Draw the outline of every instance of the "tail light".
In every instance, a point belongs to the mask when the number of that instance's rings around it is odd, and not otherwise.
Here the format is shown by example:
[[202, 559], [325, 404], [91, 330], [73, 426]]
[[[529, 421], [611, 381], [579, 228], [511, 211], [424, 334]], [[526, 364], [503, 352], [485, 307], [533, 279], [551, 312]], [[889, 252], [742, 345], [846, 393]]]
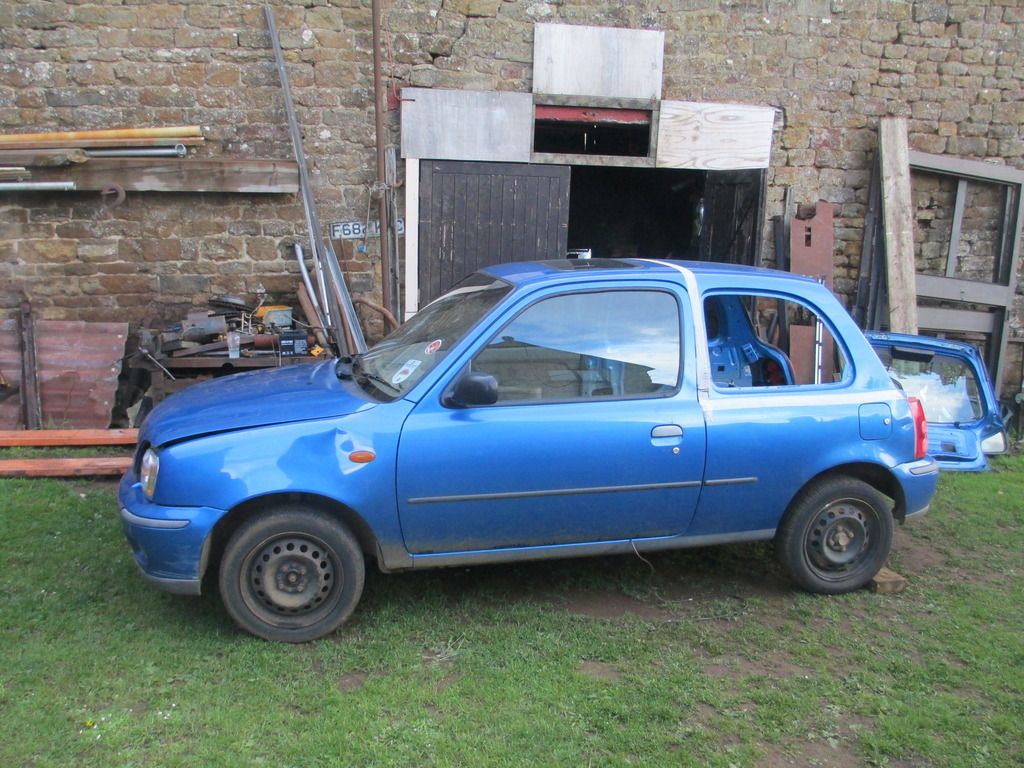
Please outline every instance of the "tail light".
[[926, 457], [928, 444], [928, 434], [927, 423], [923, 406], [919, 399], [915, 397], [909, 397], [908, 399], [912, 415], [914, 420], [915, 440], [915, 459], [921, 459]]

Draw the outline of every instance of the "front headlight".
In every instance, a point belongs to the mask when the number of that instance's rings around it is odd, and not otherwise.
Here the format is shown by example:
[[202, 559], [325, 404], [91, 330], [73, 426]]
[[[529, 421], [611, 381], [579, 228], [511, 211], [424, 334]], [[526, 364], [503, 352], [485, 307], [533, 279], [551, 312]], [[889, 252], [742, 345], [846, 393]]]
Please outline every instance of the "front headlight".
[[143, 491], [147, 498], [152, 499], [154, 494], [159, 468], [159, 456], [153, 448], [148, 448], [145, 452], [142, 459], [140, 469], [140, 479]]
[[1005, 432], [1000, 431], [983, 439], [981, 443], [981, 449], [986, 455], [1001, 454], [1005, 452], [1007, 448]]

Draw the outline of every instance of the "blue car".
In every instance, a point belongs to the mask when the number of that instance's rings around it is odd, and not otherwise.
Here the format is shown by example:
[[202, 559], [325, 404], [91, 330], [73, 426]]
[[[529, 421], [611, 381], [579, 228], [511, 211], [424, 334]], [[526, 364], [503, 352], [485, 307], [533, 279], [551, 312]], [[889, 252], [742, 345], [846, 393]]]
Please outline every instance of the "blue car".
[[134, 465], [120, 484], [121, 518], [137, 564], [150, 582], [171, 592], [191, 594], [216, 583], [225, 609], [242, 629], [266, 639], [301, 643], [333, 632], [349, 617], [360, 599], [368, 559], [385, 571], [639, 552], [771, 539], [797, 585], [818, 593], [841, 593], [863, 587], [887, 560], [895, 522], [926, 511], [936, 487], [938, 466], [926, 453], [926, 426], [920, 405], [902, 393], [835, 297], [815, 281], [778, 272], [723, 265], [635, 260], [562, 260], [504, 264], [473, 274], [364, 354], [327, 362], [238, 375], [194, 386], [160, 404], [143, 424]]
[[988, 468], [987, 456], [1005, 453], [1008, 442], [999, 404], [982, 358], [978, 351], [968, 343], [915, 335], [877, 332], [867, 332], [867, 337], [891, 375], [909, 395], [916, 397], [922, 404], [928, 424], [928, 454], [935, 458], [942, 470], [982, 471]]

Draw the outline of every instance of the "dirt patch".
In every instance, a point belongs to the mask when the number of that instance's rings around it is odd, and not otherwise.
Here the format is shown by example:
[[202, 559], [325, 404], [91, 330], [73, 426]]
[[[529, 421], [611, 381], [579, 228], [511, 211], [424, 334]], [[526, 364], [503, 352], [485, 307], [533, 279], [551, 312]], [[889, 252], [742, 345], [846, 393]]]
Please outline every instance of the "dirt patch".
[[898, 528], [895, 532], [893, 547], [893, 553], [898, 572], [905, 576], [910, 575], [918, 575], [931, 568], [943, 565], [948, 561], [946, 555], [936, 550], [931, 544], [918, 538], [913, 537], [904, 530]]
[[809, 670], [792, 663], [787, 659], [778, 654], [771, 654], [761, 659], [751, 659], [741, 655], [732, 655], [719, 657], [704, 667], [703, 671], [710, 678], [741, 678], [749, 676], [765, 677], [775, 679], [807, 678], [811, 674]]
[[621, 673], [612, 665], [602, 662], [586, 660], [582, 662], [577, 666], [576, 671], [592, 678], [608, 682], [618, 682], [621, 678]]
[[632, 615], [652, 621], [662, 621], [669, 618], [669, 614], [655, 606], [617, 592], [609, 591], [571, 591], [558, 596], [555, 600], [563, 609], [572, 614], [600, 619], [620, 619], [628, 615]]
[[338, 689], [343, 692], [352, 692], [361, 689], [367, 680], [369, 675], [365, 672], [359, 671], [354, 671], [341, 676], [337, 680], [336, 684]]
[[784, 746], [766, 745], [762, 759], [757, 762], [761, 768], [781, 768], [791, 766], [799, 766], [803, 768], [814, 766], [833, 768], [860, 768], [865, 762], [840, 741], [833, 744], [818, 742], [807, 742], [798, 744], [789, 744]]
[[462, 678], [461, 674], [453, 671], [449, 671], [439, 680], [435, 687], [436, 693], [441, 693], [459, 682]]

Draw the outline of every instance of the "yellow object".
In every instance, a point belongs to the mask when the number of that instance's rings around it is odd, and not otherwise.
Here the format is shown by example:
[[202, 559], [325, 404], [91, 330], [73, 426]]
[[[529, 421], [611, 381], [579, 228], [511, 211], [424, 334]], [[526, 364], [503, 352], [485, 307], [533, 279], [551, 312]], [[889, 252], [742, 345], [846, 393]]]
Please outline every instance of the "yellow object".
[[254, 314], [255, 318], [258, 320], [262, 320], [268, 312], [275, 311], [284, 311], [292, 309], [287, 305], [267, 305], [258, 308]]
[[315, 357], [319, 356], [325, 352], [324, 348], [317, 344], [313, 344], [315, 345], [308, 350], [308, 354]]

